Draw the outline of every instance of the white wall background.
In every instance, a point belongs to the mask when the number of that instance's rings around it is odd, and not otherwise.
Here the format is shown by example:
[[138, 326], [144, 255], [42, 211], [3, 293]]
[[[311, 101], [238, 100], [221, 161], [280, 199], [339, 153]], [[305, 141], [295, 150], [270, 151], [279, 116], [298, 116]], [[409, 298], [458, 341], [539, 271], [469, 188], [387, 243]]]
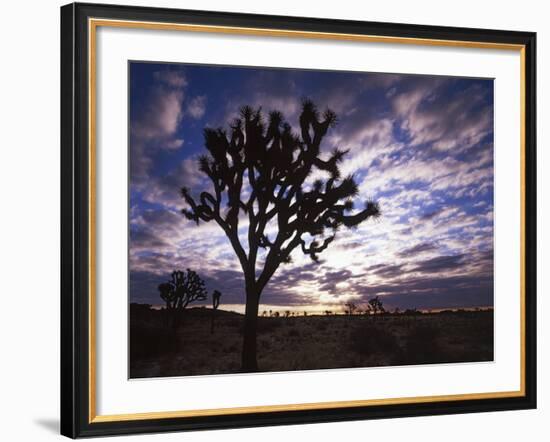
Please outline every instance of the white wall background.
[[[59, 384], [59, 20], [59, 6], [64, 3], [56, 0], [28, 1], [3, 4], [0, 45], [2, 53], [0, 72], [0, 254], [2, 309], [0, 316], [0, 410], [1, 414], [0, 435], [1, 440], [47, 441], [58, 438]], [[550, 323], [542, 318], [549, 305], [545, 295], [549, 281], [543, 277], [545, 263], [550, 253], [550, 240], [542, 225], [550, 223], [550, 208], [543, 189], [550, 187], [550, 177], [543, 174], [544, 165], [550, 162], [549, 153], [544, 147], [550, 140], [543, 123], [548, 119], [546, 105], [550, 100], [546, 79], [549, 75], [548, 49], [550, 45], [550, 33], [547, 29], [549, 14], [543, 2], [489, 1], [462, 0], [458, 2], [392, 0], [365, 3], [349, 0], [328, 3], [281, 0], [270, 2], [207, 0], [149, 0], [141, 1], [119, 0], [127, 4], [365, 20], [534, 31], [538, 32], [538, 73], [539, 267], [539, 410], [308, 425], [298, 426], [125, 437], [120, 440], [139, 440], [236, 441], [299, 439], [328, 441], [340, 438], [393, 441], [404, 440], [440, 441], [489, 440], [507, 441], [528, 439], [543, 440], [550, 434], [550, 389], [548, 380]]]

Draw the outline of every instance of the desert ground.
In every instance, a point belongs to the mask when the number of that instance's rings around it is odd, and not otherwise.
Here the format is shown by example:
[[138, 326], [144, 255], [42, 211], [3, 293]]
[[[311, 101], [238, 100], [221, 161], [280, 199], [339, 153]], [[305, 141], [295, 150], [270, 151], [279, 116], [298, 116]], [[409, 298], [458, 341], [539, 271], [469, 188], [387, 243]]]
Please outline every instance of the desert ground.
[[[377, 315], [300, 315], [258, 318], [257, 348], [259, 369], [263, 372], [362, 367], [493, 361], [493, 310], [466, 311], [460, 310], [434, 313], [406, 313]], [[129, 365], [131, 378], [203, 375], [240, 372], [243, 315], [221, 310], [215, 311], [215, 328], [211, 330], [212, 310], [207, 308], [192, 308], [185, 311], [176, 328], [171, 324], [166, 311], [153, 309], [143, 304], [132, 304], [130, 310], [130, 344]]]

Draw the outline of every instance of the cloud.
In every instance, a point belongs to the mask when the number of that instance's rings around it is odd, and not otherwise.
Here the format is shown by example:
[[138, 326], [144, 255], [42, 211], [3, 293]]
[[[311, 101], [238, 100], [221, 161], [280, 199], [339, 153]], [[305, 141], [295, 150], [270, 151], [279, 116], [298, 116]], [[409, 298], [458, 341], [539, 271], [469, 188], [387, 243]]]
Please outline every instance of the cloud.
[[171, 87], [181, 89], [187, 86], [188, 82], [186, 77], [184, 73], [180, 71], [163, 70], [161, 71], [157, 71], [153, 73], [154, 79]]
[[143, 200], [150, 203], [163, 205], [167, 209], [179, 209], [183, 208], [183, 200], [180, 195], [181, 187], [189, 188], [193, 193], [196, 189], [201, 191], [210, 189], [210, 185], [205, 176], [198, 168], [198, 161], [197, 157], [193, 156], [180, 161], [166, 174], [158, 176], [148, 175], [147, 181], [133, 187], [139, 191]]
[[404, 265], [402, 264], [389, 265], [387, 264], [378, 264], [373, 266], [369, 267], [369, 271], [370, 271], [378, 276], [390, 277], [394, 277], [398, 276], [402, 274]]
[[398, 306], [402, 308], [428, 308], [486, 306], [493, 305], [493, 281], [492, 276], [467, 275], [451, 276], [441, 276], [435, 275], [428, 278], [422, 277], [414, 278], [394, 283], [372, 284], [365, 285], [359, 289], [363, 302], [376, 295], [380, 296], [385, 305]]
[[187, 103], [186, 113], [196, 120], [202, 118], [205, 113], [206, 109], [206, 103], [207, 99], [205, 95], [197, 96], [190, 100], [188, 104]]
[[438, 209], [427, 212], [421, 215], [419, 218], [424, 221], [431, 220], [438, 216], [439, 215], [443, 212], [443, 208], [438, 208]]
[[179, 89], [173, 90], [159, 86], [155, 86], [151, 92], [147, 105], [143, 109], [137, 120], [132, 126], [131, 130], [134, 135], [139, 138], [149, 140], [157, 138], [162, 138], [154, 145], [160, 148], [164, 146], [163, 139], [172, 135], [175, 133], [183, 115], [182, 110], [183, 91]]
[[398, 252], [398, 256], [402, 258], [410, 257], [412, 256], [416, 256], [422, 253], [429, 252], [437, 250], [437, 246], [433, 243], [428, 242], [424, 242]]
[[243, 105], [248, 105], [254, 108], [261, 108], [266, 117], [270, 111], [280, 111], [284, 117], [294, 128], [298, 128], [298, 118], [301, 107], [301, 101], [304, 95], [297, 87], [297, 77], [301, 77], [300, 71], [292, 70], [286, 70], [254, 69], [246, 76], [247, 80], [235, 85], [237, 92], [231, 91], [224, 104], [224, 110], [220, 117], [208, 123], [213, 127], [226, 127], [231, 121], [239, 116], [239, 111]]
[[365, 243], [357, 241], [353, 241], [355, 242], [350, 242], [342, 243], [338, 244], [338, 247], [345, 250], [352, 250], [360, 248], [366, 245], [365, 244]]
[[205, 97], [198, 96], [194, 98], [186, 105], [185, 100], [185, 92], [189, 84], [186, 75], [181, 71], [162, 69], [152, 73], [152, 80], [147, 88], [143, 92], [143, 98], [139, 101], [131, 96], [130, 115], [130, 157], [131, 175], [133, 184], [148, 181], [150, 169], [154, 166], [157, 153], [164, 151], [177, 151], [183, 147], [184, 139], [181, 135], [181, 124], [185, 115], [189, 115], [193, 118], [197, 118], [203, 115], [205, 110]]
[[[211, 190], [209, 181], [197, 168], [197, 157], [204, 152], [202, 145], [203, 118], [209, 126], [226, 126], [242, 104], [261, 106], [265, 113], [275, 109], [282, 111], [296, 131], [302, 96], [311, 96], [321, 109], [329, 106], [338, 112], [339, 124], [328, 132], [322, 146], [323, 156], [336, 146], [349, 151], [341, 165], [342, 176], [354, 173], [359, 186], [358, 206], [368, 197], [379, 201], [384, 216], [374, 222], [365, 223], [352, 230], [342, 228], [328, 249], [321, 254], [321, 263], [314, 263], [297, 248], [292, 255], [293, 263], [279, 267], [262, 294], [262, 303], [277, 306], [337, 305], [351, 299], [359, 304], [378, 294], [384, 297], [384, 303], [402, 308], [440, 306], [491, 305], [493, 261], [493, 206], [492, 83], [488, 81], [422, 76], [351, 73], [334, 74], [294, 70], [219, 68], [213, 72], [201, 66], [201, 89], [195, 87], [194, 67], [188, 66], [184, 71], [158, 69], [144, 95], [143, 106], [132, 114], [132, 150], [130, 276], [140, 282], [131, 284], [131, 297], [157, 299], [156, 285], [174, 268], [193, 268], [205, 279], [209, 290], [221, 290], [224, 303], [243, 303], [244, 283], [239, 263], [223, 231], [213, 222], [196, 224], [185, 219], [179, 212], [184, 205], [178, 191], [184, 185], [196, 196], [203, 190]], [[248, 221], [242, 217], [239, 232], [244, 244]], [[223, 83], [216, 80], [224, 69], [232, 70]], [[180, 93], [179, 107], [171, 98]], [[277, 228], [277, 223], [268, 227], [274, 232]], [[262, 251], [258, 268], [266, 255]]]
[[167, 242], [160, 236], [155, 235], [154, 233], [149, 230], [130, 230], [130, 241], [132, 245], [132, 251], [148, 251], [158, 249], [167, 245]]
[[149, 90], [144, 104], [138, 107], [135, 103], [131, 105], [130, 118], [130, 170], [132, 182], [146, 181], [150, 170], [154, 163], [154, 156], [159, 151], [173, 151], [181, 148], [184, 142], [183, 138], [176, 133], [183, 116], [182, 111], [182, 102], [184, 94], [182, 89], [175, 89], [167, 87], [162, 79], [162, 83], [155, 82]]
[[176, 139], [169, 140], [164, 143], [164, 147], [168, 150], [174, 150], [178, 149], [182, 147], [184, 143], [184, 139], [180, 138], [174, 138]]
[[454, 270], [460, 267], [464, 264], [465, 257], [464, 253], [459, 255], [441, 256], [421, 261], [416, 262], [416, 264], [411, 270], [412, 272], [429, 273], [439, 273], [451, 270]]
[[493, 123], [492, 100], [487, 99], [492, 96], [492, 91], [475, 84], [462, 88], [456, 87], [457, 81], [440, 79], [427, 79], [420, 82], [415, 82], [416, 87], [411, 90], [394, 94], [393, 99], [393, 107], [401, 123], [401, 128], [407, 132], [411, 139], [411, 143], [416, 145], [430, 143], [433, 148], [438, 150], [447, 151], [451, 149], [464, 150], [477, 144], [493, 131]]

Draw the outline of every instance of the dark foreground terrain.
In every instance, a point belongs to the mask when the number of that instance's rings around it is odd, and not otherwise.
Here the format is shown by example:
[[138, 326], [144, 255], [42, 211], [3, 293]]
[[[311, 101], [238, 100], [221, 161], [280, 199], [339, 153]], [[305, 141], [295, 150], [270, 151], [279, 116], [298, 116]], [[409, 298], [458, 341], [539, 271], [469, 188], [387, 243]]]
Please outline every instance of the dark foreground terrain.
[[[258, 363], [261, 371], [279, 371], [400, 365], [486, 361], [493, 361], [493, 311], [460, 311], [423, 314], [394, 314], [375, 317], [355, 315], [260, 317], [258, 337]], [[132, 304], [130, 311], [130, 378], [237, 373], [240, 369], [243, 315], [220, 310], [216, 312], [215, 331], [211, 333], [212, 310], [204, 308], [192, 308], [185, 312], [177, 329], [170, 324], [165, 311], [151, 309], [147, 306]]]

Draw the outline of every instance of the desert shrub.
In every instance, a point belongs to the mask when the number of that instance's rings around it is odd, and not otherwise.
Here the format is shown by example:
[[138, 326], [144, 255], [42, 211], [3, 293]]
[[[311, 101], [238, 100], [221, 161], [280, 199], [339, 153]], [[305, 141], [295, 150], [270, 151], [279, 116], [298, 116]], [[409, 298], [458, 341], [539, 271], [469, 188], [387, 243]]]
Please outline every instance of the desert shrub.
[[425, 363], [440, 362], [441, 359], [444, 359], [438, 340], [440, 333], [438, 329], [432, 326], [420, 324], [411, 329], [410, 333], [406, 336], [404, 352], [403, 358], [403, 362], [407, 364], [418, 363]]
[[318, 321], [316, 325], [316, 329], [319, 331], [326, 331], [328, 327], [326, 322], [324, 321]]
[[287, 336], [290, 337], [300, 337], [300, 333], [298, 329], [293, 327], [294, 328], [290, 328], [287, 332]]
[[[259, 317], [257, 325], [257, 334], [263, 334], [270, 333], [281, 327], [283, 323], [281, 320], [283, 318], [263, 318]], [[239, 332], [242, 336], [244, 329], [244, 323], [242, 320], [239, 328]]]
[[150, 314], [151, 310], [151, 306], [152, 305], [148, 304], [130, 303], [130, 313], [132, 317], [136, 316], [141, 317], [146, 317]]
[[379, 327], [368, 322], [365, 322], [352, 331], [349, 338], [351, 349], [356, 352], [362, 355], [383, 354], [394, 354], [399, 353], [400, 349], [397, 339], [387, 328]]
[[140, 327], [151, 326], [155, 327], [164, 325], [165, 321], [165, 310], [156, 310], [151, 308], [151, 305], [147, 304], [143, 304], [131, 303], [129, 312], [130, 322], [130, 326], [136, 326]]
[[171, 353], [177, 352], [179, 348], [179, 340], [177, 336], [171, 328], [162, 326], [148, 326], [140, 324], [139, 326], [130, 325], [130, 354], [131, 360], [146, 358], [152, 358], [165, 355]]
[[265, 339], [259, 341], [260, 345], [261, 348], [265, 350], [270, 350], [272, 346], [271, 342], [269, 340]]
[[224, 320], [223, 325], [230, 328], [240, 328], [242, 325], [242, 319], [238, 318], [229, 318]]
[[278, 318], [266, 318], [263, 320], [259, 320], [258, 323], [258, 333], [269, 333], [281, 327], [282, 323]]

